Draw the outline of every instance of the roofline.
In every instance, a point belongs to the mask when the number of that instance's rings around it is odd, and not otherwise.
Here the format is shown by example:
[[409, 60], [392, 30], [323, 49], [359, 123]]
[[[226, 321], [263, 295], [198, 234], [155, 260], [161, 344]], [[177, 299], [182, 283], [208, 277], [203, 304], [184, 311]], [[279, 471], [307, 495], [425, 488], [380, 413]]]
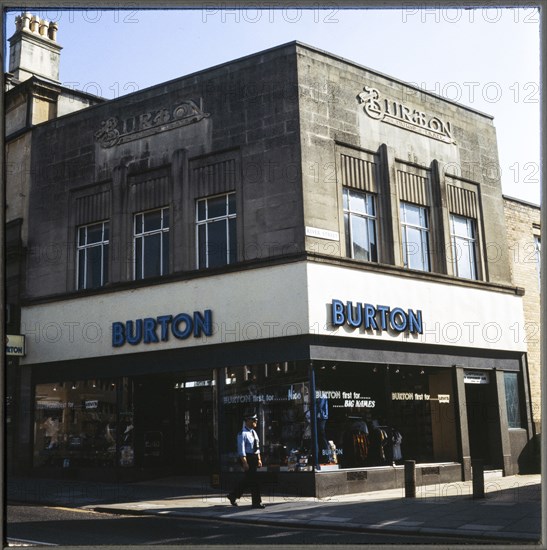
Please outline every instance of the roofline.
[[506, 200], [519, 203], [528, 206], [538, 209], [541, 209], [541, 206], [535, 203], [534, 203], [518, 198], [503, 194], [502, 193], [502, 197], [505, 201]]
[[[119, 101], [124, 101], [129, 98], [173, 83], [181, 80], [195, 77], [199, 75], [238, 63], [279, 50], [287, 48], [291, 46], [304, 48], [322, 55], [353, 66], [384, 78], [393, 81], [436, 99], [453, 105], [492, 120], [494, 119], [493, 115], [488, 114], [420, 88], [414, 85], [381, 72], [362, 65], [356, 62], [296, 40], [278, 45], [234, 59], [217, 64], [185, 75], [179, 76], [170, 80], [164, 81], [122, 96], [112, 99], [106, 99], [81, 92], [80, 93], [90, 97], [103, 100], [103, 103], [92, 105], [85, 109], [86, 112], [92, 109], [100, 107], [105, 103], [115, 103]], [[50, 120], [40, 124], [47, 124], [66, 117], [74, 116], [83, 113], [79, 110]], [[73, 93], [78, 90], [67, 89]]]

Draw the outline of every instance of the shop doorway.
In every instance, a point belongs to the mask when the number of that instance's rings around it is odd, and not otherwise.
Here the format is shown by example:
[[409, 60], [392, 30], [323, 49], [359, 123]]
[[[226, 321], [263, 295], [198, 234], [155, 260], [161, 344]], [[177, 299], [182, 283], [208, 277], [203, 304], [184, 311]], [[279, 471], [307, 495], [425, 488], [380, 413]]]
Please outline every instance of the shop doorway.
[[187, 373], [183, 376], [177, 376], [173, 386], [174, 390], [174, 453], [176, 462], [173, 466], [176, 473], [180, 475], [209, 475], [215, 471], [215, 466], [218, 462], [218, 452], [217, 439], [215, 435], [216, 419], [216, 410], [212, 372], [205, 372]]
[[478, 459], [483, 460], [486, 469], [491, 469], [499, 466], [497, 458], [497, 450], [499, 446], [499, 411], [494, 393], [492, 383], [478, 384], [471, 383], [465, 385], [467, 409], [468, 429], [471, 459]]

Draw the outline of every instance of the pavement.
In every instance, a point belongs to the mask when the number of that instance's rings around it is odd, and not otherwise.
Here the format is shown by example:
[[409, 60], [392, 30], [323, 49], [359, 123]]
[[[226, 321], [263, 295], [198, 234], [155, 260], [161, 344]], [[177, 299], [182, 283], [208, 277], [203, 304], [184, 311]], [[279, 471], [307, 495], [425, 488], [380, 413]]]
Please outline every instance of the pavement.
[[337, 496], [323, 499], [263, 493], [263, 503], [267, 506], [263, 510], [251, 508], [250, 497], [241, 499], [237, 507], [231, 506], [224, 492], [211, 488], [206, 478], [175, 477], [136, 483], [99, 483], [49, 479], [7, 478], [7, 501], [74, 507], [115, 514], [169, 516], [290, 527], [323, 528], [364, 532], [468, 537], [476, 542], [481, 540], [531, 544], [540, 543], [541, 527], [541, 478], [539, 474], [502, 477], [494, 473], [485, 473], [485, 497], [473, 498], [472, 482], [458, 482], [417, 487], [416, 498], [406, 498], [404, 488]]

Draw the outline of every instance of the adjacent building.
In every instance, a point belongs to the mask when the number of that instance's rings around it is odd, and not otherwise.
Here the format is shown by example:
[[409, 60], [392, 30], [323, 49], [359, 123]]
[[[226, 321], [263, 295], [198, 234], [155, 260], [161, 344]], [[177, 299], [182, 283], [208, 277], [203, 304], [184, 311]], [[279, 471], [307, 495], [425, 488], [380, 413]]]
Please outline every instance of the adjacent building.
[[49, 120], [32, 128], [27, 215], [28, 235], [20, 331], [26, 339], [18, 401], [32, 416], [21, 424], [17, 460], [27, 469], [49, 474], [125, 479], [164, 474], [210, 475], [226, 484], [238, 471], [235, 439], [246, 411], [257, 412], [264, 460], [263, 481], [276, 489], [320, 496], [400, 486], [404, 459], [416, 460], [419, 484], [471, 478], [472, 459], [510, 475], [525, 467], [533, 428], [527, 343], [514, 332], [526, 322], [522, 285], [512, 275], [500, 182], [491, 167], [498, 165], [496, 137], [491, 117], [310, 46], [293, 42]]

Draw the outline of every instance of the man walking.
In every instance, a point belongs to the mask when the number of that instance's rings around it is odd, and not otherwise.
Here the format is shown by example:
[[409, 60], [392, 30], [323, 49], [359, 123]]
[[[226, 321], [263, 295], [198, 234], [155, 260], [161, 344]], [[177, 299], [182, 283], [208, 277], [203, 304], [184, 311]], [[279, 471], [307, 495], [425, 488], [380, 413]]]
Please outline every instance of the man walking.
[[236, 500], [240, 498], [244, 492], [250, 490], [252, 497], [252, 507], [259, 509], [266, 508], [261, 502], [261, 496], [257, 473], [257, 469], [262, 466], [260, 451], [260, 444], [258, 436], [255, 430], [258, 420], [257, 414], [249, 414], [244, 417], [244, 425], [237, 437], [237, 447], [240, 462], [244, 471], [244, 477], [227, 497], [233, 506], [238, 506]]

